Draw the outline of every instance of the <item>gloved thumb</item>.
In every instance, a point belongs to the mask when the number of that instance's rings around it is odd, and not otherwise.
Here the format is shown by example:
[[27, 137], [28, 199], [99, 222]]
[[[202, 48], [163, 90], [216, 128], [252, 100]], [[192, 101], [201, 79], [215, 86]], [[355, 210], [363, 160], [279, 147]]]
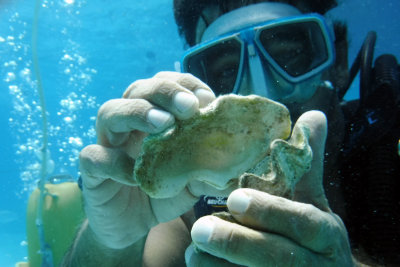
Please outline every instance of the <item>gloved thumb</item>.
[[298, 127], [303, 125], [310, 129], [309, 142], [313, 153], [313, 157], [310, 171], [305, 174], [297, 184], [294, 191], [294, 196], [293, 200], [314, 205], [315, 206], [324, 211], [330, 211], [329, 205], [323, 189], [323, 169], [325, 144], [327, 133], [327, 120], [324, 114], [319, 111], [308, 111], [300, 116], [294, 127]]

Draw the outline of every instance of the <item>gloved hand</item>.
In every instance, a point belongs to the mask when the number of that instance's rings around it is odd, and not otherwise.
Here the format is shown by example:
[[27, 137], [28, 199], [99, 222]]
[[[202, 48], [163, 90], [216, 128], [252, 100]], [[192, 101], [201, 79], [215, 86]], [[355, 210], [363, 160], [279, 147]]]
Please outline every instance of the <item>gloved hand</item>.
[[150, 79], [135, 81], [125, 92], [122, 99], [111, 100], [102, 105], [98, 113], [97, 126], [98, 143], [84, 148], [80, 154], [80, 163], [86, 214], [91, 228], [100, 242], [110, 248], [120, 249], [134, 243], [148, 233], [150, 228], [160, 223], [176, 218], [193, 207], [198, 198], [186, 189], [177, 196], [170, 199], [151, 199], [136, 186], [132, 178], [135, 160], [139, 153], [143, 139], [150, 133], [157, 133], [172, 125], [175, 119], [186, 119], [198, 112], [199, 107], [204, 106], [216, 98], [210, 88], [192, 75], [169, 72], [162, 72]]
[[324, 149], [327, 131], [326, 118], [321, 112], [312, 111], [304, 114], [297, 120], [308, 124], [311, 130], [310, 145], [313, 151], [312, 169], [303, 177], [296, 186], [294, 196], [292, 200], [287, 199], [251, 189], [237, 189], [230, 194], [227, 204], [230, 212], [240, 224], [229, 222], [214, 216], [208, 216], [201, 218], [194, 224], [191, 234], [194, 243], [186, 251], [185, 256], [188, 266], [234, 266], [238, 265], [257, 266], [352, 266], [353, 264], [347, 233], [344, 225], [340, 218], [331, 211], [324, 193], [322, 184]]

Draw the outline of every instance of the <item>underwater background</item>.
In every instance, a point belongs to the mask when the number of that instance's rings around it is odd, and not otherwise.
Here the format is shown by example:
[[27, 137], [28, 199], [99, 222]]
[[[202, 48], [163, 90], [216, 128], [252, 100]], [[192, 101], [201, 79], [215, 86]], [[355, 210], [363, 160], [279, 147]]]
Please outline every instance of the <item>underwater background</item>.
[[[129, 84], [137, 79], [148, 78], [163, 70], [175, 70], [184, 51], [183, 41], [179, 38], [172, 11], [172, 1], [162, 0], [109, 1], [103, 0], [46, 0], [41, 2], [38, 26], [38, 58], [47, 107], [49, 138], [48, 169], [53, 180], [75, 179], [79, 176], [78, 153], [84, 146], [96, 142], [94, 126], [97, 110], [101, 104], [112, 98], [118, 98]], [[25, 231], [25, 214], [28, 197], [35, 187], [40, 176], [42, 125], [38, 90], [33, 68], [31, 43], [35, 1], [11, 0], [0, 0], [0, 172], [0, 266], [14, 266], [15, 262], [25, 260], [27, 255], [27, 245]], [[349, 28], [349, 65], [351, 65], [368, 31], [373, 30], [378, 34], [375, 50], [375, 57], [385, 53], [394, 54], [400, 61], [400, 0], [339, 0], [339, 6], [328, 13], [328, 18], [344, 20]], [[356, 78], [345, 99], [358, 99], [358, 80]]]

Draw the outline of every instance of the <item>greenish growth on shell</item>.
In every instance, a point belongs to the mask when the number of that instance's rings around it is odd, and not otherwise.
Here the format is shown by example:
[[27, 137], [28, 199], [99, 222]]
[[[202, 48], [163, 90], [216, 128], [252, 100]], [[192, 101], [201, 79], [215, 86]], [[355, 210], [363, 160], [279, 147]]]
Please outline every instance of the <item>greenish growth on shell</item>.
[[313, 154], [308, 142], [309, 136], [309, 130], [305, 125], [299, 124], [294, 129], [290, 139], [287, 141], [279, 139], [274, 140], [271, 144], [268, 151], [268, 156], [266, 157], [253, 168], [244, 174], [239, 179], [239, 187], [246, 188], [252, 188], [272, 194], [285, 197], [291, 199], [293, 196], [295, 186], [301, 177], [310, 170]]
[[[244, 174], [253, 171], [258, 180], [265, 181], [265, 173], [274, 170], [277, 176], [281, 171], [287, 172], [292, 166], [297, 166], [294, 159], [299, 152], [295, 149], [290, 148], [293, 137], [286, 142], [291, 130], [291, 124], [289, 112], [283, 105], [265, 98], [257, 96], [248, 96], [226, 95], [218, 98], [190, 119], [177, 121], [175, 126], [161, 133], [148, 136], [143, 142], [141, 154], [135, 163], [134, 177], [143, 191], [154, 198], [164, 198], [176, 196], [191, 180], [198, 180], [209, 184], [218, 189], [224, 189], [232, 180], [236, 180]], [[289, 177], [299, 177], [302, 168], [297, 168], [286, 175], [286, 180], [297, 180]], [[271, 158], [274, 164], [281, 165], [287, 164], [285, 168], [273, 167], [269, 164], [260, 164]], [[298, 141], [305, 139], [297, 136]], [[241, 178], [242, 184], [246, 180]], [[270, 146], [279, 147], [274, 149]], [[290, 164], [284, 161], [289, 160]], [[259, 166], [263, 166], [264, 170]]]

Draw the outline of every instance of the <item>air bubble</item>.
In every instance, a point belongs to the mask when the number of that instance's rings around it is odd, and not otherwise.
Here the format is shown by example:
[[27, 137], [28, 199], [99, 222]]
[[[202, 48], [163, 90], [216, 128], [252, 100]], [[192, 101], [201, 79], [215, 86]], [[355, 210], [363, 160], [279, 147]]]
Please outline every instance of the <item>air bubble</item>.
[[77, 55], [78, 63], [80, 65], [85, 64], [86, 63], [86, 59], [83, 57], [79, 55]]
[[6, 82], [10, 82], [15, 80], [15, 74], [13, 72], [9, 72], [6, 74], [6, 78], [3, 80]]
[[[48, 134], [49, 148], [53, 148], [54, 154], [54, 161], [48, 158], [48, 172], [55, 168], [58, 172], [64, 170], [75, 176], [79, 157], [79, 152], [85, 143], [95, 143], [96, 133], [93, 122], [97, 118], [87, 114], [94, 114], [99, 106], [95, 98], [89, 95], [87, 86], [92, 80], [92, 76], [97, 73], [97, 70], [88, 65], [89, 61], [86, 54], [80, 52], [81, 43], [73, 33], [75, 29], [68, 26], [60, 26], [57, 30], [59, 35], [64, 35], [65, 42], [62, 47], [54, 46], [53, 55], [57, 56], [58, 65], [52, 66], [56, 72], [52, 74], [64, 85], [59, 95], [54, 93], [54, 87], [46, 88], [48, 83], [44, 83], [46, 94], [50, 94], [52, 98], [56, 96], [55, 102], [50, 103], [48, 126]], [[12, 107], [12, 113], [8, 118], [8, 122], [15, 136], [14, 150], [16, 155], [15, 159], [21, 168], [19, 173], [22, 193], [28, 193], [35, 188], [40, 177], [41, 161], [34, 155], [40, 151], [43, 134], [41, 127], [42, 121], [41, 109], [38, 99], [38, 84], [32, 72], [31, 44], [27, 37], [32, 25], [30, 21], [21, 21], [26, 17], [14, 12], [8, 16], [8, 24], [5, 28], [6, 32], [0, 36], [0, 46], [9, 51], [2, 63], [3, 71], [0, 76], [0, 80], [6, 83], [4, 90], [8, 89]], [[79, 26], [79, 18], [74, 15], [79, 13], [80, 1], [74, 0], [62, 0], [60, 5], [48, 0], [43, 0], [42, 5], [52, 12], [55, 20], [69, 20]], [[64, 19], [63, 14], [69, 15]], [[44, 73], [47, 79], [47, 73]]]
[[81, 147], [83, 146], [83, 142], [82, 142], [81, 138], [77, 137], [69, 137], [68, 142], [70, 144], [75, 147]]
[[68, 123], [68, 124], [73, 122], [73, 119], [70, 117], [65, 117], [64, 120], [64, 122]]
[[6, 67], [16, 67], [17, 65], [16, 61], [12, 60], [8, 62], [3, 63], [5, 64], [3, 65]]
[[96, 131], [93, 126], [88, 130], [87, 135], [87, 136], [91, 138], [95, 138], [96, 136]]
[[[20, 93], [20, 91], [18, 87], [19, 86], [14, 85], [11, 85], [10, 84], [9, 89], [10, 94], [15, 95], [19, 93]], [[17, 97], [19, 97], [18, 95]]]
[[28, 79], [30, 79], [31, 74], [31, 70], [29, 68], [25, 68], [21, 70], [19, 74], [21, 78]]
[[62, 57], [62, 60], [66, 61], [67, 60], [73, 60], [73, 59], [70, 55], [66, 54]]

